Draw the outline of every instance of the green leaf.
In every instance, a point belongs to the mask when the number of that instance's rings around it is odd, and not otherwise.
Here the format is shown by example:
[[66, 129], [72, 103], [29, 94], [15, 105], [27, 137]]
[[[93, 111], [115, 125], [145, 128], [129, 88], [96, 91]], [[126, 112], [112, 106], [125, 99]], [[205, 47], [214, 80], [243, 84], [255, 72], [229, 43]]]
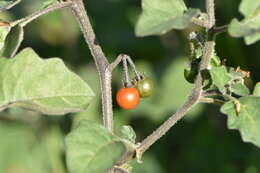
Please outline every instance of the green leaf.
[[142, 8], [143, 10], [137, 23], [135, 32], [137, 36], [160, 35], [165, 33], [171, 30], [172, 29], [183, 29], [187, 27], [193, 17], [197, 16], [199, 14], [199, 10], [197, 9], [187, 9], [186, 5], [184, 4], [183, 0], [152, 0], [154, 1], [148, 0], [142, 0]]
[[260, 1], [258, 0], [242, 0], [240, 5], [239, 7], [239, 11], [245, 16], [251, 16], [254, 12], [260, 5]]
[[215, 57], [214, 55], [211, 59], [209, 68], [213, 67], [217, 67], [221, 66], [221, 61], [219, 57], [215, 55]]
[[242, 73], [240, 69], [240, 71], [237, 69], [232, 68], [234, 67], [226, 67], [228, 72], [230, 75], [233, 81], [235, 80], [236, 81], [241, 81], [245, 80], [243, 79], [244, 77], [243, 73]]
[[1, 55], [8, 58], [13, 57], [16, 53], [22, 41], [24, 36], [24, 32], [23, 27], [19, 26], [21, 25], [17, 25], [13, 27], [12, 27], [10, 32], [8, 34], [5, 40], [4, 46], [2, 50], [0, 52]]
[[26, 108], [47, 114], [54, 115], [60, 115], [71, 112], [83, 111], [87, 106], [94, 95], [92, 91], [85, 82], [76, 75], [67, 69], [61, 59], [54, 58], [43, 60], [30, 48], [26, 48], [13, 58], [9, 59], [3, 58], [0, 59], [0, 111], [11, 106], [16, 106]]
[[111, 134], [101, 125], [91, 121], [84, 120], [80, 122], [79, 126], [72, 131], [66, 138], [66, 150], [67, 164], [69, 169], [71, 173], [104, 173], [108, 171], [122, 156], [127, 150], [125, 145], [118, 137]]
[[241, 96], [245, 96], [250, 94], [250, 92], [248, 88], [242, 83], [236, 83], [232, 85], [231, 86], [231, 91], [236, 94]]
[[240, 131], [242, 138], [244, 142], [250, 142], [254, 144], [260, 148], [260, 98], [259, 96], [248, 96], [244, 97], [239, 98], [240, 106], [240, 112], [238, 116], [236, 113], [236, 109], [235, 104], [231, 101], [225, 104], [221, 107], [221, 112], [228, 115], [228, 128], [231, 129], [236, 129]]
[[136, 139], [136, 135], [135, 132], [131, 126], [129, 126], [125, 125], [121, 127], [119, 136], [122, 138], [127, 140], [134, 144]]
[[229, 82], [232, 78], [231, 77], [228, 73], [226, 68], [224, 67], [226, 66], [221, 66], [219, 67], [214, 67], [210, 70], [210, 74], [214, 84], [215, 84], [222, 93], [225, 93], [225, 85], [229, 83]]
[[11, 8], [16, 5], [20, 2], [22, 1], [20, 0], [1, 0], [0, 3], [0, 12], [4, 10], [10, 9]]
[[231, 36], [236, 37], [244, 37], [247, 45], [252, 44], [259, 40], [260, 40], [260, 2], [259, 2], [252, 0], [243, 0], [240, 6], [240, 11], [245, 17], [245, 19], [239, 22], [237, 19], [233, 19], [230, 24], [228, 30]]
[[3, 21], [0, 21], [0, 51], [4, 46], [5, 40], [7, 35], [9, 32], [11, 28], [11, 26], [9, 25], [10, 24]]
[[253, 93], [254, 96], [260, 96], [260, 82], [258, 82], [255, 86]]

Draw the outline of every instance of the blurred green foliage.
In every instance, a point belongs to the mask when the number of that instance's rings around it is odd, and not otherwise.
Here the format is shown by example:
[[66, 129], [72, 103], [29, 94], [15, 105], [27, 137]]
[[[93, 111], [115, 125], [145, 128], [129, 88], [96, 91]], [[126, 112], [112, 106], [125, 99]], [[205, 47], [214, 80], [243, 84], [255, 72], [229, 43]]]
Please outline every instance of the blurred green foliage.
[[[81, 119], [89, 119], [101, 122], [101, 114], [99, 84], [97, 74], [92, 58], [75, 21], [71, 16], [70, 11], [63, 10], [49, 14], [30, 24], [25, 29], [25, 38], [20, 49], [30, 46], [42, 57], [61, 57], [70, 69], [78, 73], [90, 86], [95, 91], [96, 95], [89, 108], [84, 112], [59, 117], [39, 116], [39, 114], [28, 111], [11, 109], [1, 113], [0, 128], [0, 173], [36, 173], [40, 172], [47, 173], [60, 173], [67, 172], [63, 144], [64, 137]], [[190, 31], [199, 29], [194, 26], [182, 31], [172, 31], [161, 37], [151, 37], [137, 38], [134, 34], [134, 26], [141, 9], [139, 0], [105, 0], [101, 1], [87, 0], [87, 8], [99, 41], [111, 62], [120, 53], [129, 54], [137, 64], [139, 70], [144, 72], [153, 79], [156, 86], [155, 94], [151, 98], [143, 99], [137, 109], [132, 111], [120, 110], [118, 106], [114, 103], [115, 115], [115, 129], [119, 130], [122, 125], [132, 125], [137, 135], [137, 142], [149, 134], [174, 112], [184, 100], [193, 85], [184, 82], [183, 71], [188, 61], [189, 50], [187, 36]], [[208, 105], [199, 105], [188, 114], [186, 119], [181, 121], [145, 153], [143, 159], [144, 164], [139, 164], [133, 169], [133, 173], [171, 173], [175, 172], [248, 173], [255, 173], [260, 172], [260, 150], [251, 144], [242, 142], [238, 131], [228, 130], [226, 126], [226, 116], [220, 113], [219, 107]], [[251, 79], [246, 81], [250, 89], [260, 80], [260, 42], [249, 46], [245, 45], [242, 39], [231, 38], [225, 33], [218, 36], [216, 47], [218, 55], [222, 60], [227, 59], [226, 64], [235, 67], [239, 66], [243, 69], [251, 72]], [[233, 18], [242, 18], [238, 11], [239, 1], [230, 0], [228, 1], [216, 1], [216, 16], [218, 25], [226, 24]], [[17, 19], [41, 7], [40, 1], [30, 0], [25, 0], [21, 4], [7, 12], [1, 13], [1, 17], [10, 20]], [[114, 72], [113, 85], [113, 93], [121, 86], [122, 75], [120, 67]], [[186, 4], [192, 7], [204, 9], [203, 0], [197, 1], [187, 0]]]

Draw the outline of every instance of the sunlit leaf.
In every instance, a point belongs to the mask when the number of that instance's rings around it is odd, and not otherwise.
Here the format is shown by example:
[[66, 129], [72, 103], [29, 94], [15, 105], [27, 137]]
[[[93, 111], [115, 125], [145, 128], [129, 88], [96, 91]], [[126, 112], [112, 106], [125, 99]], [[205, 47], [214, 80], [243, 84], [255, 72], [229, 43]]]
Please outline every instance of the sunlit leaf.
[[136, 35], [139, 36], [158, 35], [163, 34], [171, 30], [172, 29], [183, 29], [188, 26], [188, 25], [193, 17], [197, 16], [199, 14], [199, 10], [197, 9], [187, 9], [186, 5], [184, 4], [183, 0], [152, 0], [154, 1], [148, 0], [142, 0], [142, 8], [143, 10], [137, 23], [136, 28]]
[[74, 112], [83, 111], [87, 106], [94, 95], [94, 94], [87, 84], [76, 75], [67, 69], [63, 62], [59, 58], [54, 58], [43, 60], [30, 48], [22, 50], [16, 57], [10, 59], [2, 58], [0, 60], [0, 100], [0, 111], [11, 106], [15, 106], [22, 107], [52, 115], [61, 115], [70, 112]]
[[258, 0], [242, 0], [239, 7], [239, 10], [244, 16], [248, 16], [252, 15], [255, 11], [260, 5], [260, 1]]
[[80, 122], [79, 126], [72, 131], [66, 138], [66, 150], [67, 164], [69, 169], [71, 173], [106, 173], [122, 156], [127, 150], [125, 144], [117, 137], [108, 132], [104, 127], [97, 123], [90, 121], [84, 120]]
[[230, 101], [222, 106], [221, 108], [221, 112], [228, 115], [228, 128], [232, 129], [236, 129], [240, 131], [242, 138], [244, 142], [250, 142], [260, 147], [260, 97], [258, 96], [247, 96], [245, 97], [241, 97], [239, 100], [240, 104], [239, 109], [239, 114], [237, 111], [238, 108], [235, 105], [233, 101]]

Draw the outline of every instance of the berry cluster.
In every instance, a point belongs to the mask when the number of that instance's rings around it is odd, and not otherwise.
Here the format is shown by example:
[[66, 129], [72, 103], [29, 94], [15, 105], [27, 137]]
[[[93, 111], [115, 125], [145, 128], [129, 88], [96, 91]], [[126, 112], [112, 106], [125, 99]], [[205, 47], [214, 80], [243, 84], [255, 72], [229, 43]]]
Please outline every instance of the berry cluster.
[[129, 110], [135, 108], [138, 104], [140, 100], [140, 98], [145, 98], [149, 96], [153, 93], [154, 89], [154, 85], [151, 79], [148, 78], [143, 75], [137, 74], [140, 76], [137, 76], [132, 80], [130, 86], [128, 83], [124, 83], [124, 86], [117, 91], [116, 98], [117, 104], [123, 109]]

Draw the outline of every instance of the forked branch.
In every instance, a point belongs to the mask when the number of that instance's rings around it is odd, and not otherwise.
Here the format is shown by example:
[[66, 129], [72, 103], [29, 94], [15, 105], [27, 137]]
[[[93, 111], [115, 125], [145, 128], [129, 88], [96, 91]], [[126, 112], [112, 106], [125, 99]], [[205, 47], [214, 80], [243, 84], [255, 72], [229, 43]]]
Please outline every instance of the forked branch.
[[183, 118], [186, 113], [195, 105], [199, 102], [203, 89], [202, 90], [203, 84], [203, 80], [201, 74], [202, 71], [207, 70], [211, 58], [212, 58], [214, 51], [214, 41], [212, 40], [212, 36], [210, 30], [214, 27], [215, 23], [214, 4], [214, 0], [206, 0], [206, 4], [207, 14], [208, 15], [206, 28], [207, 30], [207, 38], [204, 49], [203, 50], [203, 56], [200, 65], [200, 70], [199, 68], [200, 73], [198, 73], [195, 83], [195, 87], [193, 89], [191, 93], [188, 97], [186, 102], [184, 103], [182, 107], [178, 109], [176, 113], [174, 114], [157, 129], [140, 143], [136, 150], [136, 155], [138, 159], [139, 159], [146, 150], [159, 139], [173, 126], [182, 118]]

